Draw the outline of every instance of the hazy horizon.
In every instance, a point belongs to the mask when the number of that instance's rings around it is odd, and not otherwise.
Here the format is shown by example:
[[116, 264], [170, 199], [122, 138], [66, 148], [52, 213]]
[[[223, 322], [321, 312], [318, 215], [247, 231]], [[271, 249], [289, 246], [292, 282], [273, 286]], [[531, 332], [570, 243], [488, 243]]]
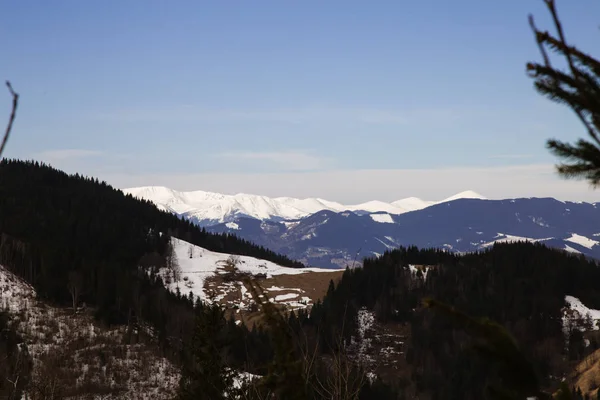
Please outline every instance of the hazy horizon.
[[[552, 197], [593, 202], [600, 199], [584, 182], [567, 182], [555, 175], [551, 166], [557, 161], [544, 147], [548, 137], [570, 142], [587, 134], [572, 111], [538, 95], [525, 71], [525, 63], [541, 58], [526, 17], [533, 12], [539, 28], [553, 28], [543, 1], [481, 2], [474, 0], [430, 3], [309, 1], [296, 4], [267, 1], [258, 3], [146, 2], [142, 5], [124, 2], [35, 2], [26, 0], [6, 3], [0, 18], [0, 42], [5, 56], [0, 64], [0, 77], [10, 80], [22, 99], [5, 157], [42, 160], [67, 171], [98, 177], [118, 187], [162, 185], [183, 190], [257, 193], [271, 196], [322, 197], [341, 202], [359, 202], [375, 198], [385, 201], [410, 196], [437, 199], [469, 188], [490, 197]], [[600, 2], [557, 3], [569, 40], [584, 49], [595, 47]], [[0, 110], [10, 110], [10, 95], [0, 95]]]

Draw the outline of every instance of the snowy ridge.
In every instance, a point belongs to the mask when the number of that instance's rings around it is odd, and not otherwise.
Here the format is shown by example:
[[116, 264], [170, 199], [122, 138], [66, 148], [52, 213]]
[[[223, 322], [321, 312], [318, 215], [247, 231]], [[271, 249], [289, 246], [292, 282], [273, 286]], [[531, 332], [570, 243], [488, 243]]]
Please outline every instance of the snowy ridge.
[[123, 192], [138, 198], [150, 201], [157, 205], [160, 209], [200, 221], [209, 221], [213, 223], [231, 222], [235, 217], [245, 216], [263, 220], [291, 220], [301, 218], [323, 210], [328, 210], [337, 212], [350, 211], [360, 211], [372, 213], [383, 212], [396, 215], [425, 208], [432, 205], [465, 198], [486, 199], [473, 191], [465, 191], [440, 201], [427, 201], [414, 197], [399, 200], [389, 203], [376, 200], [354, 205], [347, 205], [318, 198], [311, 198], [301, 199], [286, 197], [271, 198], [264, 196], [248, 194], [225, 195], [217, 193], [201, 191], [181, 192], [164, 187], [150, 187], [143, 187], [124, 189]]
[[539, 239], [518, 236], [507, 234], [502, 233], [498, 233], [493, 241], [487, 242], [482, 244], [474, 243], [482, 248], [490, 247], [497, 243], [506, 243], [527, 242], [531, 242], [533, 243], [547, 241], [555, 238], [550, 237], [548, 238], [537, 238]]

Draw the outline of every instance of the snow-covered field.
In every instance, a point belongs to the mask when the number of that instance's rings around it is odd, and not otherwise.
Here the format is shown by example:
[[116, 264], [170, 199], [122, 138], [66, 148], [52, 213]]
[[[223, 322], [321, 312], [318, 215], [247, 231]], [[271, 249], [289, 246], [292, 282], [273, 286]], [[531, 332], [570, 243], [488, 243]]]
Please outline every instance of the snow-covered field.
[[11, 323], [23, 339], [33, 360], [32, 385], [42, 385], [56, 382], [74, 394], [63, 398], [110, 399], [171, 399], [176, 391], [180, 373], [169, 361], [156, 355], [150, 345], [138, 344], [130, 345], [124, 344], [125, 327], [107, 329], [97, 325], [90, 314], [81, 311], [74, 315], [72, 310], [52, 307], [38, 300], [34, 288], [0, 265], [0, 306], [9, 313]]
[[[306, 268], [302, 269], [283, 267], [272, 262], [247, 256], [235, 256], [225, 253], [213, 252], [180, 239], [172, 238], [172, 246], [177, 259], [180, 270], [180, 280], [175, 280], [167, 275], [171, 273], [164, 268], [161, 273], [169, 288], [174, 291], [178, 288], [182, 294], [186, 295], [190, 292], [204, 301], [223, 303], [240, 311], [248, 309], [253, 301], [250, 293], [241, 281], [243, 276], [253, 276], [259, 279], [268, 279], [282, 275], [298, 275], [310, 273], [331, 273], [337, 270], [316, 268]], [[278, 287], [272, 286], [265, 289], [268, 293], [273, 291], [275, 296], [271, 296], [270, 301], [285, 305], [291, 309], [305, 308], [311, 304], [311, 298], [305, 294], [303, 289], [292, 287]], [[277, 293], [285, 290], [288, 293]]]
[[237, 216], [247, 216], [263, 220], [272, 219], [280, 219], [291, 220], [301, 218], [323, 210], [329, 210], [337, 212], [350, 211], [381, 212], [397, 214], [423, 209], [432, 205], [463, 198], [469, 198], [484, 199], [484, 197], [472, 191], [465, 191], [440, 201], [428, 201], [413, 197], [406, 198], [389, 203], [381, 201], [370, 201], [360, 204], [348, 205], [317, 198], [310, 198], [302, 199], [286, 197], [272, 198], [258, 195], [246, 194], [227, 195], [203, 191], [181, 192], [164, 187], [157, 187], [152, 186], [123, 189], [124, 193], [153, 202], [161, 209], [209, 223], [229, 222]]

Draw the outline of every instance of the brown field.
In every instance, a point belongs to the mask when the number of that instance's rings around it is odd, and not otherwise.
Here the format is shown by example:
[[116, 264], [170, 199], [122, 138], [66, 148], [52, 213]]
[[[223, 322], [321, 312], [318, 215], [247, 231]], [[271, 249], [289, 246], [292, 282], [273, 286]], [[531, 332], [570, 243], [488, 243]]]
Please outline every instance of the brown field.
[[[343, 271], [333, 271], [331, 272], [310, 272], [294, 275], [277, 275], [270, 278], [255, 278], [271, 299], [277, 296], [296, 294], [298, 300], [309, 297], [310, 301], [304, 301], [300, 304], [291, 305], [284, 301], [275, 300], [274, 302], [281, 310], [288, 311], [311, 307], [313, 303], [325, 296], [331, 279], [336, 284], [341, 278]], [[260, 313], [247, 291], [243, 298], [242, 285], [242, 275], [236, 277], [235, 270], [224, 269], [233, 274], [228, 276], [217, 274], [206, 279], [204, 287], [209, 297], [216, 298], [220, 304], [227, 307], [229, 316], [233, 315], [235, 319], [241, 321], [250, 327], [260, 320]], [[274, 287], [280, 288], [282, 290], [268, 290]], [[245, 305], [240, 308], [240, 304]]]

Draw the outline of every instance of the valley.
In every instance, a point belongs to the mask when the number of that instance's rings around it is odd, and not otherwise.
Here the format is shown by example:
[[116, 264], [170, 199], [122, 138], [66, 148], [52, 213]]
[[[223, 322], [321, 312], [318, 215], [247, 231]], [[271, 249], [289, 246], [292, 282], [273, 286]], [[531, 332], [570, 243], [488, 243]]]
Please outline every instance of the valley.
[[[556, 392], [563, 377], [590, 395], [600, 387], [590, 376], [597, 370], [595, 355], [600, 344], [600, 298], [595, 284], [600, 280], [600, 269], [594, 258], [597, 245], [596, 204], [562, 202], [552, 199], [483, 200], [462, 198], [399, 214], [322, 210], [299, 219], [279, 221], [244, 218], [205, 227], [92, 179], [63, 173], [48, 166], [18, 161], [0, 162], [0, 220], [2, 224], [0, 247], [2, 317], [9, 336], [0, 336], [0, 349], [10, 362], [2, 372], [3, 382], [14, 382], [17, 374], [21, 384], [0, 386], [0, 393], [24, 393], [32, 399], [43, 399], [50, 390], [57, 399], [172, 399], [198, 382], [215, 386], [211, 395], [242, 399], [254, 392], [259, 398], [274, 387], [311, 398], [324, 398], [339, 389], [342, 378], [365, 399], [435, 398], [445, 391], [460, 391], [468, 399], [477, 399], [485, 382], [496, 382], [489, 368], [463, 350], [471, 341], [463, 326], [429, 309], [425, 300], [433, 296], [477, 318], [491, 317], [511, 331], [536, 378], [539, 393]], [[276, 384], [269, 382], [281, 371], [296, 376]], [[449, 379], [447, 370], [464, 371], [463, 380]], [[362, 246], [371, 254], [351, 256], [351, 248]], [[328, 260], [327, 268], [310, 266], [314, 260]], [[211, 373], [197, 374], [198, 366]], [[290, 248], [282, 254], [281, 242]], [[294, 253], [302, 243], [304, 253]], [[46, 185], [49, 176], [56, 183]]]
[[600, 3], [551, 0], [522, 1], [384, 2], [58, 2], [2, 2], [2, 72], [0, 162], [0, 400], [600, 400], [600, 59], [576, 43], [595, 49]]

